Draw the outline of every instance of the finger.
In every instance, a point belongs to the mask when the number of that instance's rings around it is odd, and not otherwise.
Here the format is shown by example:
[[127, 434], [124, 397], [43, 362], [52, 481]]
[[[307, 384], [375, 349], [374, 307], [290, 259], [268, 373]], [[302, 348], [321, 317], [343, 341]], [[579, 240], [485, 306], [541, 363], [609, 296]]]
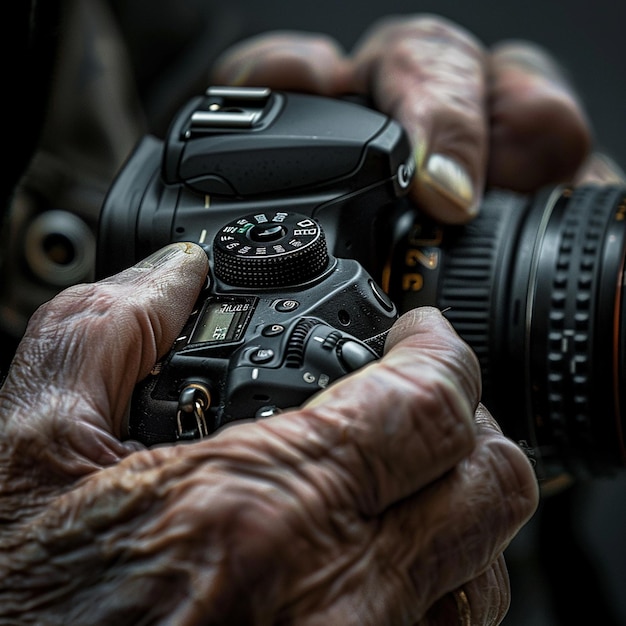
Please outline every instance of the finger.
[[626, 174], [622, 168], [612, 159], [607, 155], [595, 152], [591, 155], [577, 173], [574, 182], [577, 185], [590, 184], [609, 185], [613, 184], [622, 185], [626, 183]]
[[227, 50], [215, 63], [212, 78], [215, 83], [242, 86], [268, 86], [277, 89], [311, 92], [322, 95], [333, 96], [350, 91], [351, 72], [349, 63], [339, 45], [332, 39], [324, 35], [289, 32], [279, 32], [264, 35], [249, 39]]
[[[339, 382], [316, 397], [295, 414], [286, 414], [282, 420], [267, 420], [265, 427], [293, 441], [306, 441], [326, 467], [338, 473], [344, 480], [343, 489], [358, 498], [358, 502], [351, 504], [367, 515], [376, 515], [392, 503], [413, 493], [451, 469], [474, 445], [473, 413], [480, 393], [479, 369], [475, 356], [436, 309], [423, 308], [405, 315], [390, 336], [390, 350], [381, 361]], [[315, 465], [311, 470], [320, 472]]]
[[181, 243], [168, 246], [137, 265], [102, 282], [70, 288], [45, 305], [34, 315], [17, 352], [0, 396], [6, 415], [2, 430], [15, 447], [19, 442], [43, 462], [43, 457], [65, 473], [78, 473], [116, 461], [127, 449], [118, 442], [121, 422], [135, 383], [147, 374], [158, 358], [170, 347], [191, 310], [208, 269], [207, 257], [200, 247]]
[[[491, 591], [501, 600], [494, 605], [499, 613], [508, 606], [507, 585], [504, 568], [492, 569], [511, 540], [534, 513], [537, 507], [539, 495], [537, 483], [531, 464], [517, 445], [503, 436], [496, 422], [484, 407], [480, 406], [476, 413], [477, 441], [475, 448], [445, 479], [425, 490], [408, 503], [405, 512], [399, 509], [397, 518], [391, 518], [388, 531], [391, 537], [401, 528], [410, 529], [413, 520], [415, 536], [412, 555], [407, 553], [408, 574], [415, 587], [425, 599], [424, 610], [444, 591], [457, 589], [463, 584], [474, 618], [489, 611], [489, 607], [480, 600], [481, 587], [489, 582], [497, 584]], [[467, 582], [476, 579], [476, 583], [466, 588]], [[491, 570], [486, 579], [481, 576]], [[423, 533], [424, 528], [430, 529], [429, 533]]]
[[[367, 539], [367, 549], [355, 550], [359, 555], [334, 580], [332, 595], [334, 602], [325, 602], [323, 617], [327, 623], [344, 623], [346, 614], [352, 616], [355, 623], [373, 625], [383, 623], [436, 623], [435, 617], [448, 617], [451, 621], [439, 623], [461, 623], [457, 607], [442, 599], [459, 588], [463, 590], [473, 623], [488, 623], [480, 618], [502, 615], [508, 605], [508, 582], [501, 558], [503, 551], [513, 537], [536, 509], [538, 497], [537, 483], [530, 464], [519, 448], [503, 436], [486, 410], [481, 406], [477, 412], [477, 439], [473, 451], [448, 473], [411, 496], [388, 507], [376, 523]], [[376, 602], [371, 602], [370, 589], [376, 589]]]
[[459, 612], [465, 614], [469, 613], [470, 624], [500, 624], [506, 615], [510, 606], [511, 598], [510, 582], [504, 556], [501, 554], [491, 566], [483, 574], [463, 585], [462, 589], [465, 593], [467, 602], [459, 601], [458, 595], [455, 595]]
[[488, 142], [485, 109], [486, 83], [486, 57], [482, 45], [467, 32], [442, 18], [418, 16], [388, 19], [377, 25], [364, 39], [355, 52], [356, 84], [361, 91], [370, 91], [378, 107], [401, 122], [407, 130], [413, 143], [417, 167], [417, 178], [411, 192], [421, 209], [443, 221], [453, 223], [466, 222], [477, 212], [484, 182]]
[[[207, 490], [198, 503], [199, 491], [193, 491], [188, 500], [176, 499], [177, 508], [188, 505], [199, 509], [192, 519], [207, 532], [203, 517], [218, 516], [220, 528], [229, 529], [229, 560], [222, 565], [226, 569], [236, 566], [232, 578], [234, 591], [250, 587], [245, 581], [257, 581], [278, 564], [289, 574], [273, 585], [271, 591], [247, 596], [245, 610], [256, 604], [272, 605], [298, 617], [333, 610], [336, 597], [328, 598], [318, 584], [333, 572], [343, 581], [346, 566], [354, 561], [368, 565], [358, 554], [368, 552], [380, 527], [379, 515], [396, 502], [402, 501], [449, 471], [474, 448], [475, 438], [474, 410], [480, 393], [479, 368], [475, 357], [437, 310], [422, 308], [403, 317], [390, 335], [388, 352], [382, 360], [334, 384], [301, 409], [223, 430], [213, 437], [191, 445], [162, 447], [149, 450], [151, 462], [190, 470], [203, 481], [216, 481], [232, 497], [221, 497], [207, 507]], [[161, 472], [158, 484], [182, 486], [185, 481], [174, 481]], [[355, 589], [367, 589], [353, 583], [344, 593], [354, 598]], [[209, 472], [200, 464], [209, 459], [213, 467]], [[395, 526], [396, 540], [406, 534]], [[333, 575], [333, 592], [340, 584]], [[341, 619], [331, 619], [327, 623], [346, 623]], [[339, 615], [349, 615], [344, 604]], [[364, 619], [363, 624], [383, 622]]]
[[[486, 623], [477, 618], [487, 616], [493, 609], [499, 616], [508, 604], [508, 582], [502, 569], [493, 569], [507, 545], [536, 509], [538, 498], [537, 483], [530, 463], [518, 447], [502, 435], [488, 412], [481, 406], [477, 412], [477, 439], [475, 449], [443, 478], [387, 511], [371, 552], [370, 566], [374, 577], [393, 568], [394, 576], [383, 578], [388, 586], [378, 587], [381, 603], [400, 607], [416, 621], [423, 618], [438, 599], [462, 586], [471, 609], [472, 623]], [[494, 585], [490, 589], [492, 608], [478, 598], [488, 585]]]
[[491, 137], [488, 184], [523, 192], [530, 192], [545, 184], [571, 180], [588, 155], [592, 141], [591, 132], [580, 102], [556, 62], [540, 47], [522, 42], [507, 42], [495, 47], [490, 58], [490, 88], [489, 92]]

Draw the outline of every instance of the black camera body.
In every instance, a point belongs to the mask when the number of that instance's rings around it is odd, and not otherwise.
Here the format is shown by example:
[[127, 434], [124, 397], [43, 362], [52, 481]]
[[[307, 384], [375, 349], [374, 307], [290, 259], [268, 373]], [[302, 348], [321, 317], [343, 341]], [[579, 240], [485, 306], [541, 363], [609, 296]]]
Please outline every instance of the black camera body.
[[397, 199], [406, 192], [414, 172], [414, 160], [403, 128], [384, 115], [352, 102], [252, 88], [212, 88], [203, 97], [192, 100], [175, 118], [164, 143], [150, 136], [141, 141], [109, 192], [100, 218], [97, 266], [101, 277], [118, 271], [172, 241], [192, 241], [207, 245], [210, 262], [209, 281], [182, 333], [167, 356], [136, 389], [126, 434], [149, 445], [205, 436], [233, 420], [267, 416], [300, 404], [335, 380], [381, 356], [387, 331], [398, 316], [394, 305], [364, 269], [362, 263], [381, 269], [388, 249], [375, 224], [388, 229], [393, 222], [385, 211], [398, 211]]
[[388, 117], [355, 102], [252, 88], [210, 88], [203, 97], [192, 100], [175, 118], [164, 142], [150, 136], [142, 140], [108, 193], [100, 218], [97, 269], [99, 276], [113, 274], [172, 241], [193, 241], [208, 245], [211, 265], [210, 284], [171, 353], [138, 388], [129, 421], [129, 435], [150, 444], [202, 436], [231, 421], [267, 415], [302, 402], [312, 393], [380, 354], [384, 335], [399, 312], [424, 305], [439, 306], [481, 361], [483, 399], [507, 434], [533, 455], [540, 479], [569, 474], [578, 477], [610, 473], [626, 464], [626, 187], [558, 186], [527, 196], [500, 190], [488, 190], [475, 220], [463, 227], [449, 227], [428, 220], [404, 197], [416, 167], [410, 145], [402, 128]]
[[406, 193], [416, 167], [408, 139], [402, 127], [385, 115], [353, 102], [256, 88], [211, 88], [201, 97], [192, 99], [175, 117], [164, 142], [149, 135], [141, 141], [115, 181], [105, 201], [100, 217], [97, 262], [97, 276], [114, 274], [172, 241], [193, 241], [210, 245], [217, 230], [232, 219], [253, 213], [284, 210], [312, 217], [323, 227], [331, 253], [340, 258], [354, 258], [374, 273], [383, 268], [388, 250], [386, 233], [394, 222], [390, 213], [397, 210], [395, 200]]
[[202, 437], [235, 420], [270, 416], [286, 408], [298, 406], [338, 378], [367, 364], [381, 355], [387, 331], [396, 319], [396, 308], [355, 260], [331, 258], [327, 253], [322, 230], [315, 221], [302, 215], [279, 211], [260, 213], [239, 218], [221, 228], [214, 240], [208, 286], [169, 355], [136, 390], [128, 427], [128, 435], [149, 445]]

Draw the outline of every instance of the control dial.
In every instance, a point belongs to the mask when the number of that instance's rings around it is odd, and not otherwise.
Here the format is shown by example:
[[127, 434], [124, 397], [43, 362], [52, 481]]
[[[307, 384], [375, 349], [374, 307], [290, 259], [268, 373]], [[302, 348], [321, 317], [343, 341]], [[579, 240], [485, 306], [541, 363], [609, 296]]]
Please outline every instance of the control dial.
[[264, 212], [239, 218], [222, 227], [218, 232], [213, 242], [214, 269], [216, 276], [227, 284], [244, 287], [269, 288], [292, 286], [304, 283], [322, 274], [328, 266], [329, 258], [325, 237], [319, 224], [311, 218], [300, 214], [287, 212]]

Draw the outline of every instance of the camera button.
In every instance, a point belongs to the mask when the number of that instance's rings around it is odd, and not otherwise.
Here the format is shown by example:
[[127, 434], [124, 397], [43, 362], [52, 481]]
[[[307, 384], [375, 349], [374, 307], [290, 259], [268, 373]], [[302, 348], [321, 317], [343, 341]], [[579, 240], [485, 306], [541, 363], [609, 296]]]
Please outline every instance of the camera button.
[[346, 370], [352, 372], [377, 359], [373, 351], [363, 344], [353, 340], [348, 340], [339, 345], [338, 356], [340, 361]]
[[262, 329], [261, 334], [266, 337], [272, 337], [280, 335], [285, 331], [285, 327], [281, 324], [273, 324], [266, 326]]
[[270, 349], [262, 348], [258, 348], [251, 353], [249, 357], [250, 361], [256, 364], [263, 364], [268, 362], [272, 360], [274, 356], [274, 351]]
[[290, 299], [286, 300], [282, 300], [277, 302], [275, 306], [275, 310], [279, 312], [287, 312], [285, 313], [291, 312], [297, 309], [301, 305], [298, 301]]

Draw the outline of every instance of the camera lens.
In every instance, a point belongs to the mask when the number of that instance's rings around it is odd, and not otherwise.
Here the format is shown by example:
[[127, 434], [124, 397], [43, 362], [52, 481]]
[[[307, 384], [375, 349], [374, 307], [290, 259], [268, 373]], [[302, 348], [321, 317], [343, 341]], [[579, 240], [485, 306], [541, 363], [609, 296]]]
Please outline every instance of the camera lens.
[[443, 227], [419, 218], [406, 226], [396, 242], [387, 274], [389, 294], [402, 311], [425, 304], [438, 306], [478, 355], [483, 373], [483, 399], [508, 435], [520, 442], [535, 456], [539, 477], [551, 477], [566, 472], [577, 477], [604, 474], [626, 464], [625, 440], [626, 428], [626, 326], [625, 265], [626, 243], [626, 188], [588, 186], [574, 189], [563, 187], [543, 191], [532, 198], [494, 190], [487, 195], [478, 218], [466, 227]]

